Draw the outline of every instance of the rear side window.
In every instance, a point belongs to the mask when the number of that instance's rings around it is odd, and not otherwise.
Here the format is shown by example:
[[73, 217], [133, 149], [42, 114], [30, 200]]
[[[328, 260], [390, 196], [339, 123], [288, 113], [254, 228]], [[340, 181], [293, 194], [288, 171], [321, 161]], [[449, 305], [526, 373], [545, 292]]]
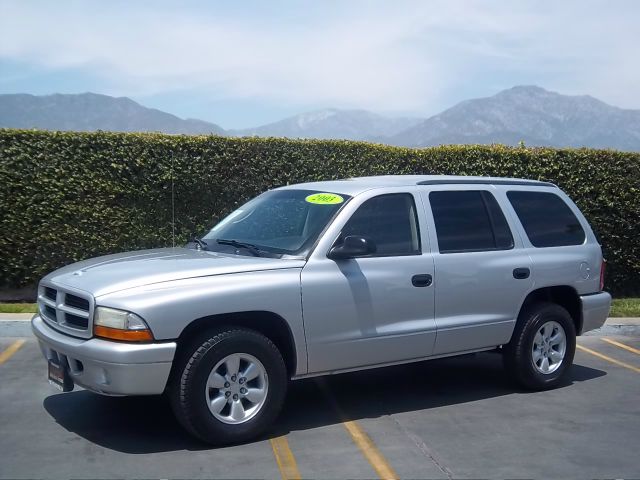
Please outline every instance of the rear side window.
[[577, 218], [566, 203], [557, 194], [545, 192], [509, 191], [507, 195], [523, 226], [532, 245], [536, 247], [547, 247], [577, 245], [584, 243], [585, 239], [585, 233]]
[[505, 218], [497, 202], [491, 193], [486, 191], [439, 191], [429, 193], [429, 199], [434, 218], [440, 253], [447, 253], [494, 250], [504, 250], [513, 248], [513, 238]]

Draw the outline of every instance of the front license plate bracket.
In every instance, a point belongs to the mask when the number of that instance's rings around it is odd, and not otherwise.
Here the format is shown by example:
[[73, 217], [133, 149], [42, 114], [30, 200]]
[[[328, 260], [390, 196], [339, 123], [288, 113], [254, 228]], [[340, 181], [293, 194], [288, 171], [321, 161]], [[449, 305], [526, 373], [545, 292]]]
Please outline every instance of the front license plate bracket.
[[49, 360], [48, 365], [48, 377], [49, 383], [64, 392], [68, 392], [72, 391], [74, 387], [74, 383], [69, 373], [68, 369], [57, 363], [52, 360]]

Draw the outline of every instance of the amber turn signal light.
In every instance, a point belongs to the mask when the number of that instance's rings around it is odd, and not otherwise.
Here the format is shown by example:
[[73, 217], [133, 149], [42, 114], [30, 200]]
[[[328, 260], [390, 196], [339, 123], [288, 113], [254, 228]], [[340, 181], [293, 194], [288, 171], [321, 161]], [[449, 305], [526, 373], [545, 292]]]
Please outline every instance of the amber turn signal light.
[[153, 336], [149, 330], [124, 330], [96, 325], [94, 328], [94, 336], [112, 340], [136, 342], [152, 341], [154, 340]]

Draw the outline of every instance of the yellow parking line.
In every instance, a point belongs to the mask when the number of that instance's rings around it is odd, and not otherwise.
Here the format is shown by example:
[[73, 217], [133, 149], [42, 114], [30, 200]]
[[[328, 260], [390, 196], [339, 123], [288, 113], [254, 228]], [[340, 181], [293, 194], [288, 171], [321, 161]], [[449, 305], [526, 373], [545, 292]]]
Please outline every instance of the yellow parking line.
[[270, 440], [271, 445], [283, 480], [289, 480], [302, 479], [294, 456], [289, 446], [286, 436], [280, 436]]
[[327, 399], [331, 404], [340, 417], [342, 424], [350, 435], [353, 441], [365, 457], [380, 479], [385, 480], [399, 479], [397, 474], [376, 446], [372, 439], [360, 426], [355, 420], [349, 420], [333, 395], [328, 386], [325, 379], [321, 378], [316, 378], [316, 383]]
[[399, 478], [393, 469], [375, 445], [373, 441], [369, 436], [359, 425], [356, 421], [344, 421], [343, 424], [351, 436], [354, 442], [360, 449], [375, 471], [380, 479], [389, 480]]
[[631, 365], [617, 360], [595, 351], [587, 348], [580, 345], [576, 345], [577, 349], [585, 352], [617, 365], [631, 370], [637, 373], [640, 373], [640, 368]]
[[19, 339], [14, 342], [7, 348], [2, 352], [0, 354], [0, 365], [6, 362], [12, 355], [18, 351], [25, 342], [25, 339]]
[[640, 355], [640, 350], [634, 348], [622, 343], [606, 338], [602, 338], [602, 340], [608, 343], [636, 354]]

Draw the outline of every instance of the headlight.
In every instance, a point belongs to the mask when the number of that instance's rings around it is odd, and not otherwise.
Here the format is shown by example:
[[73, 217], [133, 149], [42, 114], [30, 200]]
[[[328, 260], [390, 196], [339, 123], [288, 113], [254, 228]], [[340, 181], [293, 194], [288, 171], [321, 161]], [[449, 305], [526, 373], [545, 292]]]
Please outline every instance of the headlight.
[[105, 307], [96, 307], [94, 314], [94, 334], [99, 337], [115, 340], [128, 341], [152, 341], [154, 338], [149, 328], [142, 318], [131, 312]]

